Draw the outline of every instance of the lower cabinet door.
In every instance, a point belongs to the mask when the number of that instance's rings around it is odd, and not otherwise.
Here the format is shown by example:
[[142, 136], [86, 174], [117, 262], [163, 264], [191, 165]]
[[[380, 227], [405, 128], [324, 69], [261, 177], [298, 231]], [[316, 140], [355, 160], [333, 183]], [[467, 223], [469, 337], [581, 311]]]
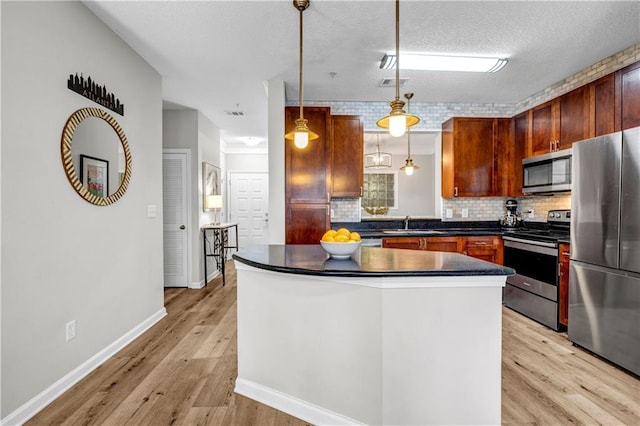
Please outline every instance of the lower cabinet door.
[[286, 219], [286, 244], [319, 244], [323, 235], [330, 227], [330, 209], [329, 204], [323, 204], [291, 203], [287, 206]]
[[460, 237], [427, 237], [425, 239], [424, 250], [432, 251], [453, 252], [460, 252]]
[[383, 238], [382, 243], [382, 248], [393, 248], [406, 249], [421, 250], [423, 245], [423, 238], [411, 237], [398, 237], [394, 238]]

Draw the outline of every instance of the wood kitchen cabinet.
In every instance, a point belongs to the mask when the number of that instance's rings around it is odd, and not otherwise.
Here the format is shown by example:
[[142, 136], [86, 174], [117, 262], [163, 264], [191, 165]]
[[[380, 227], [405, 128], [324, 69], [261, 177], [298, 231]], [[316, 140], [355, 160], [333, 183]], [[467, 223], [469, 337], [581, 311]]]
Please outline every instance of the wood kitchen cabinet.
[[588, 85], [584, 85], [561, 96], [559, 100], [559, 117], [560, 121], [559, 138], [556, 146], [556, 150], [560, 150], [570, 148], [574, 142], [586, 139], [590, 137], [590, 89]]
[[382, 238], [382, 247], [385, 248], [409, 249], [416, 250], [423, 250], [424, 242], [424, 238], [420, 237], [393, 237], [389, 238]]
[[589, 84], [590, 96], [590, 137], [600, 136], [611, 133], [615, 131], [615, 83], [614, 74], [609, 74]]
[[364, 169], [363, 162], [364, 136], [364, 126], [362, 117], [357, 115], [331, 115], [331, 164], [330, 168], [331, 192], [331, 197], [362, 197]]
[[[285, 143], [285, 223], [286, 231], [285, 240], [287, 244], [317, 244], [326, 230], [330, 227], [330, 188], [328, 159], [330, 154], [330, 107], [305, 107], [304, 116], [309, 122], [308, 127], [319, 135], [318, 139], [309, 142], [308, 146], [303, 149], [296, 148], [293, 141], [284, 139]], [[299, 113], [299, 107], [286, 107], [285, 112], [285, 128], [290, 130], [294, 125]]]
[[471, 236], [467, 237], [463, 237], [463, 249], [462, 253], [469, 256], [483, 260], [501, 265], [503, 264], [503, 251], [504, 251], [502, 238], [499, 236]]
[[383, 238], [382, 245], [385, 248], [392, 248], [409, 249], [431, 251], [437, 251], [462, 253], [461, 238], [454, 236], [445, 236], [441, 237], [399, 237]]
[[558, 298], [559, 322], [565, 326], [568, 326], [568, 302], [569, 280], [570, 250], [570, 244], [559, 244], [558, 250], [559, 250], [558, 256], [559, 262], [559, 291]]
[[522, 196], [523, 179], [522, 160], [526, 155], [529, 126], [529, 113], [526, 111], [517, 115], [512, 118], [512, 134], [511, 151], [507, 156], [511, 160], [509, 165], [511, 178], [508, 184], [507, 196]]
[[616, 131], [623, 130], [634, 127], [640, 126], [640, 62], [637, 62], [615, 72], [615, 113]]
[[318, 244], [326, 230], [330, 228], [330, 205], [326, 203], [288, 203], [286, 210], [285, 218], [286, 224], [286, 229], [285, 236], [286, 244]]
[[533, 156], [545, 154], [557, 150], [556, 146], [559, 139], [559, 99], [556, 98], [530, 109], [529, 132], [529, 143], [528, 156]]
[[503, 263], [503, 242], [501, 236], [438, 236], [436, 237], [399, 237], [383, 238], [382, 243], [382, 247], [431, 251], [454, 252], [502, 265]]
[[510, 143], [510, 119], [492, 118], [453, 117], [442, 124], [442, 196], [446, 198], [455, 197], [474, 197], [506, 195], [505, 181], [501, 175], [500, 162], [505, 159], [503, 153], [506, 144]]
[[527, 157], [535, 156], [570, 148], [574, 142], [589, 138], [591, 134], [591, 91], [589, 86], [585, 85], [563, 95], [530, 109], [529, 120], [530, 118]]

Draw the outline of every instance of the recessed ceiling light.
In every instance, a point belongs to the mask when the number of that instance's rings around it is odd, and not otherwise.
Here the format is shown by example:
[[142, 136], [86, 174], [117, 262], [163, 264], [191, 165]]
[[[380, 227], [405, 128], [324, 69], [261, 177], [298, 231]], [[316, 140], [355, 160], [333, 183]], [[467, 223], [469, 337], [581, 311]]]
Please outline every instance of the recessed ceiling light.
[[[488, 72], [496, 72], [503, 68], [508, 62], [507, 58], [459, 56], [435, 55], [401, 53], [401, 63], [403, 69], [438, 71]], [[390, 69], [394, 67], [396, 59], [395, 54], [385, 54], [380, 62], [380, 69]]]

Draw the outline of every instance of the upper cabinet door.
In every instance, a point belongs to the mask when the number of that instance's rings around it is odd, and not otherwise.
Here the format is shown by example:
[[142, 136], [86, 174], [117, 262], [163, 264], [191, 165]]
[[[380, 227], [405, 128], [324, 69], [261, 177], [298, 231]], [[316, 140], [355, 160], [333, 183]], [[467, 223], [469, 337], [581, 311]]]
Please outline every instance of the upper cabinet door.
[[528, 144], [529, 116], [529, 110], [519, 114], [512, 119], [512, 152], [509, 156], [512, 170], [511, 173], [512, 178], [509, 183], [508, 189], [506, 195], [511, 196], [522, 196], [523, 177], [522, 166], [522, 160], [525, 156], [526, 148]]
[[614, 115], [615, 107], [614, 74], [608, 74], [590, 84], [591, 108], [591, 124], [593, 128], [589, 130], [591, 137], [599, 136], [615, 132], [615, 126]]
[[[308, 120], [308, 128], [319, 135], [318, 139], [309, 142], [308, 146], [303, 149], [296, 148], [292, 140], [285, 140], [285, 181], [286, 203], [329, 203], [329, 169], [327, 160], [330, 154], [330, 107], [304, 107], [304, 118]], [[299, 107], [286, 107], [285, 112], [285, 129], [292, 129], [299, 114]]]
[[362, 117], [357, 115], [331, 115], [331, 197], [361, 197], [363, 184], [363, 145], [364, 141], [363, 130], [364, 125]]
[[615, 72], [616, 110], [616, 131], [640, 126], [640, 61]]
[[556, 150], [570, 148], [574, 142], [589, 138], [589, 126], [590, 122], [589, 118], [590, 110], [589, 106], [590, 96], [589, 86], [583, 86], [561, 96], [559, 104], [560, 108], [559, 119], [560, 117], [560, 129], [559, 142], [556, 147]]
[[528, 156], [534, 156], [548, 153], [556, 150], [559, 138], [558, 134], [559, 120], [559, 101], [557, 98], [552, 100], [531, 109], [531, 128], [530, 147], [528, 150]]
[[490, 196], [496, 195], [497, 182], [495, 157], [495, 118], [478, 118], [454, 117], [442, 124], [442, 197], [467, 197]]

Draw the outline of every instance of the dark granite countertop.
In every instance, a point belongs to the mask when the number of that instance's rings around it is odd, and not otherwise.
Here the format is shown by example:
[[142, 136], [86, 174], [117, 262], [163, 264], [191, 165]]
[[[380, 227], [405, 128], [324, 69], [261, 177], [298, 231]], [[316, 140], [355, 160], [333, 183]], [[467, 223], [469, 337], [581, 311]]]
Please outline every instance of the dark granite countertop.
[[237, 261], [258, 268], [278, 272], [323, 276], [364, 277], [409, 276], [497, 276], [512, 275], [516, 272], [510, 268], [455, 253], [412, 250], [390, 249], [374, 247], [361, 247], [347, 260], [332, 259], [319, 245], [252, 245], [237, 252], [232, 257]]

